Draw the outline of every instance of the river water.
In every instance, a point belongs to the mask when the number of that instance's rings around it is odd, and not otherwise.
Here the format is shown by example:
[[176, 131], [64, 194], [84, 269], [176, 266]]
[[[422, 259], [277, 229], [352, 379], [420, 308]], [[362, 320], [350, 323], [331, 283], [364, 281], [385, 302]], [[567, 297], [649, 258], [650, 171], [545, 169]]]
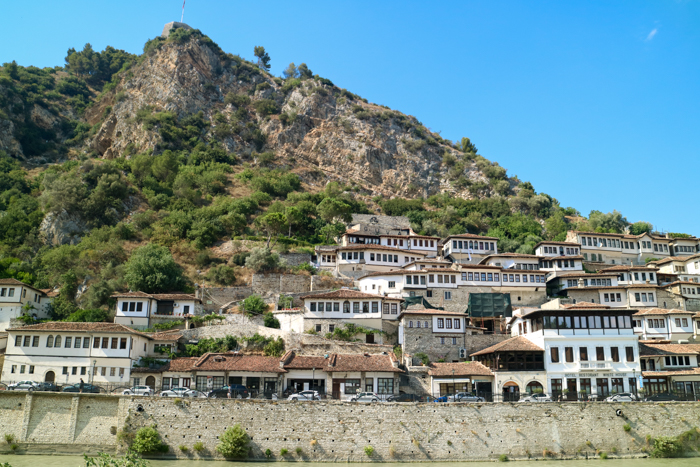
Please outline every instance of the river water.
[[[670, 459], [644, 459], [570, 460], [563, 461], [555, 460], [546, 460], [546, 467], [593, 467], [600, 464], [612, 464], [612, 467], [698, 467], [700, 463], [700, 458]], [[84, 462], [81, 457], [65, 456], [0, 455], [0, 463], [7, 462], [13, 467], [84, 467]], [[151, 467], [250, 467], [252, 463], [213, 461], [177, 460], [170, 461], [149, 461]], [[337, 467], [338, 464], [296, 462], [292, 464], [296, 467]], [[426, 462], [423, 467], [454, 467], [456, 463], [436, 462]], [[529, 467], [542, 466], [542, 461], [521, 461], [516, 464], [521, 467]], [[468, 462], [469, 467], [493, 467], [494, 462]], [[384, 463], [382, 467], [406, 467], [406, 463]], [[377, 465], [368, 463], [367, 466]], [[360, 466], [358, 462], [353, 466]]]

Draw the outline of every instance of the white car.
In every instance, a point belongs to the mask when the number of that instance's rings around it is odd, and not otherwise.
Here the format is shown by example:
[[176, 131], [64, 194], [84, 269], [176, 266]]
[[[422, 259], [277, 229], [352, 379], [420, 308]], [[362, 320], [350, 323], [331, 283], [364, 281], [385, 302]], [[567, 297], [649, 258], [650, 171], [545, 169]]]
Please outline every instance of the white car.
[[154, 395], [153, 389], [148, 386], [136, 386], [131, 388], [124, 390], [122, 394], [125, 395], [131, 395], [150, 396]]
[[200, 391], [194, 390], [188, 390], [183, 393], [183, 397], [196, 398], [207, 398], [206, 394]]
[[370, 392], [362, 392], [350, 398], [350, 402], [377, 402], [381, 399], [379, 397], [376, 393]]
[[608, 397], [604, 400], [607, 402], [627, 402], [636, 401], [637, 399], [635, 395], [631, 393], [619, 393]]
[[35, 382], [26, 380], [27, 381], [20, 381], [16, 383], [11, 384], [7, 386], [7, 390], [21, 390], [32, 391], [36, 390], [39, 384]]
[[519, 402], [552, 402], [552, 400], [550, 396], [546, 394], [542, 393], [533, 393], [532, 395], [526, 396], [519, 400]]
[[485, 398], [464, 392], [455, 394], [454, 396], [448, 396], [447, 402], [485, 402]]
[[321, 400], [319, 393], [316, 391], [306, 390], [308, 391], [302, 391], [298, 393], [292, 394], [288, 397], [288, 401], [310, 401]]
[[160, 393], [160, 397], [188, 397], [187, 393], [193, 391], [188, 388], [182, 387], [174, 387], [167, 390], [165, 390]]

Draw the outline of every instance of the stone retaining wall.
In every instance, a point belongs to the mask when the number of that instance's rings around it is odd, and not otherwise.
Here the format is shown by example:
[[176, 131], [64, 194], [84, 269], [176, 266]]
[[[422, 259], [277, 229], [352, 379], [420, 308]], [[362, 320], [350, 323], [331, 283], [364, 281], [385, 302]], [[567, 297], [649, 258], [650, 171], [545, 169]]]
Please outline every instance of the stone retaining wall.
[[[504, 454], [513, 459], [542, 458], [587, 458], [604, 451], [609, 457], [646, 455], [650, 447], [645, 437], [674, 436], [694, 428], [700, 421], [700, 404], [692, 402], [648, 403], [559, 403], [403, 404], [391, 403], [359, 404], [330, 401], [308, 403], [280, 401], [199, 399], [181, 401], [163, 398], [2, 392], [0, 396], [0, 430], [16, 437], [21, 453], [70, 453], [99, 450], [113, 452], [117, 447], [117, 431], [122, 428], [133, 433], [141, 427], [154, 425], [170, 449], [166, 457], [193, 459], [219, 458], [216, 449], [218, 438], [227, 428], [239, 423], [250, 435], [250, 459], [266, 460], [265, 451], [269, 449], [274, 460], [331, 462], [390, 461], [440, 461], [495, 460]], [[191, 448], [200, 441], [206, 449], [197, 454]], [[283, 448], [289, 451], [285, 457], [280, 454]], [[179, 446], [185, 446], [189, 449], [184, 453]]]

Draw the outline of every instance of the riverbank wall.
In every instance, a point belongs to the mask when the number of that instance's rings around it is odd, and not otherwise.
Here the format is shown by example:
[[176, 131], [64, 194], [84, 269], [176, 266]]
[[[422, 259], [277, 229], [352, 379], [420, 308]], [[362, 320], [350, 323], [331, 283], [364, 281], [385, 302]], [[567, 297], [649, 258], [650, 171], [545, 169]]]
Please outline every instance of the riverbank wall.
[[[700, 403], [687, 402], [647, 403], [507, 403], [410, 404], [400, 403], [356, 404], [331, 401], [303, 402], [205, 399], [179, 399], [36, 393], [32, 394], [4, 392], [0, 396], [0, 435], [10, 434], [15, 437], [19, 452], [69, 454], [80, 452], [121, 452], [118, 433], [135, 433], [140, 427], [154, 426], [170, 449], [164, 457], [191, 459], [221, 458], [216, 452], [219, 437], [229, 427], [239, 423], [251, 438], [249, 459], [332, 462], [401, 462], [495, 460], [504, 454], [511, 459], [595, 457], [604, 452], [609, 457], [645, 456], [651, 449], [648, 438], [677, 435], [700, 426]], [[198, 442], [204, 448], [199, 452], [194, 449]]]

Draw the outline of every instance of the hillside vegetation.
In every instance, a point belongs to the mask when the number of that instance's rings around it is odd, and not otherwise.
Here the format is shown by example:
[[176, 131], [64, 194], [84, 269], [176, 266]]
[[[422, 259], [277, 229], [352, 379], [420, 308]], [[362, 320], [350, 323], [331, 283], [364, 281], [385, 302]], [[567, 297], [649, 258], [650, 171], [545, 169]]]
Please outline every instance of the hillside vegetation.
[[[342, 232], [352, 213], [377, 213], [408, 216], [416, 233], [441, 236], [467, 232], [498, 237], [500, 250], [532, 254], [534, 245], [544, 239], [563, 240], [567, 228], [619, 232], [630, 225], [620, 213], [592, 212], [586, 220], [574, 208], [562, 208], [556, 199], [507, 174], [506, 169], [482, 157], [468, 137], [453, 143], [428, 129], [414, 117], [369, 102], [313, 73], [306, 64], [288, 66], [281, 78], [268, 73], [270, 59], [261, 47], [256, 47], [257, 64], [225, 52], [198, 31], [175, 30], [167, 40], [158, 37], [145, 44], [143, 55], [136, 56], [110, 47], [99, 53], [87, 45], [80, 51], [69, 49], [64, 66], [42, 69], [5, 62], [0, 72], [0, 276], [16, 278], [42, 288], [61, 287], [54, 309], [56, 318], [65, 318], [79, 309], [107, 309], [113, 291], [135, 289], [152, 292], [193, 289], [194, 284], [232, 285], [245, 283], [251, 272], [285, 269], [275, 251], [310, 251]], [[648, 231], [652, 227], [644, 222], [631, 225], [632, 232]], [[298, 267], [297, 274], [313, 273], [310, 267]]]

